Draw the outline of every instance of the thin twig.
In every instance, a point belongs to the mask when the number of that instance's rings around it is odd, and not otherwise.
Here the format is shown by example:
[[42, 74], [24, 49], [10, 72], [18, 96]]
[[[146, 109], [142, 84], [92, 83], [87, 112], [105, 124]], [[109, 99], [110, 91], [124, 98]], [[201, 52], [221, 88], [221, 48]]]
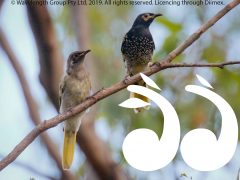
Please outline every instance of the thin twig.
[[179, 45], [176, 49], [169, 53], [167, 57], [163, 59], [163, 61], [168, 63], [172, 62], [173, 59], [179, 55], [188, 47], [198, 39], [199, 39], [204, 32], [205, 32], [211, 27], [219, 20], [230, 11], [240, 3], [240, 0], [234, 0], [228, 4], [213, 17], [208, 21], [205, 23], [194, 33], [187, 39]]
[[[137, 82], [141, 79], [139, 74], [128, 78], [111, 86], [100, 91], [93, 96], [87, 98], [84, 102], [77, 106], [64, 113], [52, 118], [51, 119], [40, 124], [35, 128], [0, 162], [0, 170], [4, 169], [8, 165], [18, 157], [30, 143], [44, 131], [48, 129], [56, 126], [60, 123], [74, 115], [79, 113], [85, 110], [97, 102], [125, 88], [129, 85]], [[175, 65], [170, 63], [176, 56], [182, 52], [194, 42], [198, 39], [191, 36], [185, 41], [185, 43], [176, 48], [173, 52], [178, 52], [173, 55], [169, 54], [162, 64], [158, 63], [154, 64], [148, 71], [142, 72], [149, 76], [164, 69], [178, 67], [222, 67], [228, 65], [236, 64], [240, 64], [240, 61], [234, 62], [227, 62], [216, 64], [185, 64], [181, 65], [179, 64]], [[234, 0], [219, 12], [217, 17], [217, 19], [215, 15], [210, 21], [212, 25], [216, 22], [228, 12], [240, 3], [240, 0]], [[205, 32], [210, 26], [204, 26], [203, 32]], [[223, 14], [220, 16], [219, 18], [219, 14]], [[195, 33], [199, 34], [198, 32]]]
[[191, 64], [182, 63], [176, 64], [169, 64], [171, 63], [163, 65], [162, 68], [167, 67], [165, 68], [178, 67], [216, 67], [222, 69], [225, 67], [223, 66], [234, 65], [240, 64], [240, 61], [226, 61], [228, 62], [218, 63], [210, 63], [194, 64], [195, 63]]

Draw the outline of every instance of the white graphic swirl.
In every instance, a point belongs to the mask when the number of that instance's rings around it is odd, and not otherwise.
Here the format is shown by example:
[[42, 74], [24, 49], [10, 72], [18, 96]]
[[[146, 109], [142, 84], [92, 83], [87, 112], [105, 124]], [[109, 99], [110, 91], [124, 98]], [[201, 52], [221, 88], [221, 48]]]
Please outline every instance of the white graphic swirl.
[[[197, 74], [197, 78], [204, 87], [193, 85], [189, 85], [185, 87], [186, 91], [202, 96], [214, 103], [221, 113], [222, 119], [222, 123], [221, 132], [218, 141], [214, 133], [209, 130], [201, 128], [193, 130], [185, 135], [181, 143], [181, 151], [184, 161], [193, 168], [200, 171], [211, 171], [222, 167], [230, 161], [235, 152], [238, 140], [238, 126], [235, 114], [231, 107], [223, 98], [207, 88], [214, 89], [204, 78]], [[137, 129], [129, 133], [124, 140], [122, 148], [125, 158], [130, 165], [137, 169], [144, 171], [152, 171], [160, 169], [170, 163], [176, 154], [178, 148], [180, 137], [180, 127], [177, 113], [173, 107], [166, 99], [156, 92], [145, 87], [134, 85], [130, 85], [127, 89], [131, 92], [137, 93], [149, 98], [162, 110], [164, 117], [164, 127], [162, 136], [160, 140], [155, 132], [149, 129]], [[137, 98], [130, 98], [119, 105], [128, 108], [137, 108], [151, 105]], [[161, 90], [152, 80], [141, 73], [141, 75], [146, 84], [157, 89]]]
[[[145, 87], [134, 85], [130, 85], [127, 89], [132, 92], [140, 94], [147, 97], [153, 101], [162, 110], [164, 118], [164, 126], [162, 136], [160, 140], [155, 132], [149, 129], [137, 129], [129, 133], [124, 140], [122, 148], [124, 156], [128, 163], [133, 167], [140, 170], [145, 171], [152, 171], [157, 170], [165, 166], [170, 163], [175, 156], [179, 146], [180, 136], [180, 126], [178, 117], [176, 112], [173, 106], [162, 96], [154, 91], [149, 89]], [[120, 104], [121, 106], [125, 104], [129, 108], [142, 107], [143, 104], [135, 104], [132, 100], [130, 103], [131, 98]]]
[[204, 97], [209, 100], [216, 105], [220, 112], [222, 117], [222, 122], [221, 133], [217, 141], [215, 134], [211, 131], [206, 129], [199, 128], [191, 131], [185, 135], [181, 143], [181, 153], [183, 158], [188, 165], [197, 170], [202, 171], [211, 171], [220, 168], [229, 162], [234, 154], [237, 145], [238, 139], [238, 126], [236, 117], [234, 112], [230, 105], [220, 96], [214, 92], [206, 88], [200, 86], [192, 85], [185, 86], [185, 90]]

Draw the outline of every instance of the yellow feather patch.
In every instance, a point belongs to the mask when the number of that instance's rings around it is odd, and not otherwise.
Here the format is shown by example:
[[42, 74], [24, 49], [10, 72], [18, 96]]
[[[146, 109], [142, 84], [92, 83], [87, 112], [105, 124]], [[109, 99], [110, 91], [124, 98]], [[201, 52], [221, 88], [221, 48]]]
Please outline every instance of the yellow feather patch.
[[[137, 98], [149, 103], [150, 103], [150, 99], [149, 99], [146, 97], [136, 93], [130, 92], [130, 98]], [[147, 106], [143, 108], [138, 108], [134, 109], [134, 112], [137, 113], [141, 112], [142, 109], [149, 110], [150, 106]], [[145, 82], [143, 85], [142, 83], [142, 85], [146, 86]], [[139, 82], [141, 83], [141, 81]]]
[[69, 169], [72, 163], [74, 155], [74, 149], [76, 141], [76, 132], [66, 131], [64, 131], [64, 139], [63, 152], [62, 163], [63, 169]]

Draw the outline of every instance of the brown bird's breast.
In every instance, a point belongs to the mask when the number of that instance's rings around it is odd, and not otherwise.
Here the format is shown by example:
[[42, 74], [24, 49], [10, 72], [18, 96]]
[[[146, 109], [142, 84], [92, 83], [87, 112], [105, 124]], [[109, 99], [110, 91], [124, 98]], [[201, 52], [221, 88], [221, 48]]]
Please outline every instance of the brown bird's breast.
[[71, 108], [79, 104], [89, 96], [91, 88], [90, 80], [88, 76], [80, 79], [79, 79], [71, 77], [67, 80], [62, 98], [62, 108], [66, 110], [67, 109]]

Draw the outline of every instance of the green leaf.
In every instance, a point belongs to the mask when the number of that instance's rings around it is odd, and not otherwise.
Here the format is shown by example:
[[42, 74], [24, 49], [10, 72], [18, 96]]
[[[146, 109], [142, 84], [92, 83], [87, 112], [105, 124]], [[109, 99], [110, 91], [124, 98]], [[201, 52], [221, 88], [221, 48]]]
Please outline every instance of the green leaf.
[[166, 18], [161, 18], [160, 20], [160, 18], [156, 20], [157, 23], [158, 21], [158, 23], [163, 25], [167, 28], [168, 28], [169, 31], [176, 33], [181, 31], [182, 29], [182, 24], [178, 23], [173, 23], [175, 22], [170, 21]]

